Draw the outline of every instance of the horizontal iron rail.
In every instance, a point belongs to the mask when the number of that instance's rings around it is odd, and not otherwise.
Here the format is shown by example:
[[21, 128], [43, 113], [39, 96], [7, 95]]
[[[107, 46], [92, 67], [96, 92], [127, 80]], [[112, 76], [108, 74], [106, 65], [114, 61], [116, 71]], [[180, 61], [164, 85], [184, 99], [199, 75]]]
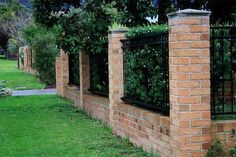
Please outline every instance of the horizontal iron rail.
[[[165, 108], [165, 109], [162, 107], [160, 107], [146, 103], [141, 101], [135, 100], [131, 98], [126, 97], [122, 97], [121, 99], [126, 102], [135, 104], [141, 106], [146, 107], [150, 109], [156, 110], [157, 111], [161, 111], [161, 113], [168, 115], [169, 115], [169, 108]], [[162, 106], [161, 104], [160, 106]]]
[[236, 112], [219, 112], [217, 113], [213, 113], [212, 116], [217, 115], [225, 115], [236, 114]]
[[150, 38], [159, 36], [168, 35], [168, 31], [164, 32], [158, 33], [154, 33], [146, 35], [135, 37], [128, 39], [122, 39], [125, 40], [138, 40], [146, 38]]
[[236, 28], [236, 26], [232, 25], [234, 26], [211, 26], [210, 29], [225, 29]]
[[149, 43], [148, 42], [146, 43], [141, 41], [138, 43], [133, 43], [131, 42], [124, 46], [122, 46], [122, 49], [127, 48], [142, 47], [155, 45], [160, 44], [168, 44], [168, 41], [160, 41]]
[[217, 39], [234, 39], [232, 40], [236, 39], [236, 36], [219, 36], [215, 37], [211, 37], [212, 40]]
[[166, 33], [153, 34], [153, 35], [141, 37], [129, 39], [119, 40], [123, 43], [122, 47], [123, 49], [128, 48], [139, 47], [143, 47], [147, 45], [148, 46], [163, 44], [168, 44], [168, 32], [164, 32]]

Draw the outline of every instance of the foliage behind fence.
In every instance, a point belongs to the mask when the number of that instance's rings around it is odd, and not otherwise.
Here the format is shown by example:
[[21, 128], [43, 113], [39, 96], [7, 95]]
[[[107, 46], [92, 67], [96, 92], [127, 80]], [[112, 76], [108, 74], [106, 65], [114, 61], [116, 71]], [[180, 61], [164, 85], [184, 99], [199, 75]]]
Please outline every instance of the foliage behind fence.
[[215, 115], [236, 114], [236, 105], [235, 101], [236, 91], [236, 26], [222, 26], [218, 27], [211, 27], [211, 106], [213, 118], [217, 116]]
[[168, 76], [168, 33], [166, 32], [164, 33], [157, 33], [153, 35], [149, 36], [141, 37], [125, 40], [123, 40], [124, 58], [124, 78], [125, 82], [124, 87], [124, 96], [123, 100], [139, 105], [151, 108], [162, 112], [163, 113], [169, 113], [169, 94], [168, 87], [169, 89]]
[[70, 54], [68, 55], [69, 59], [69, 83], [75, 85], [80, 86], [80, 65], [79, 54]]
[[107, 49], [103, 49], [105, 50], [101, 53], [90, 54], [90, 91], [96, 94], [99, 94], [104, 96], [108, 96], [109, 89], [108, 74], [108, 51]]

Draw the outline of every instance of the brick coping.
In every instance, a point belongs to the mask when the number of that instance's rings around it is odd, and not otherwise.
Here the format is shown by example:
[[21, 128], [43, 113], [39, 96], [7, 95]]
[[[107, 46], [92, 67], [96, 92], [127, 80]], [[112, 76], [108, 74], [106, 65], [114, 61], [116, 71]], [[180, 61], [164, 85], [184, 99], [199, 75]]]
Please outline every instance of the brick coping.
[[117, 28], [119, 29], [108, 30], [109, 35], [110, 34], [121, 33], [125, 33], [129, 30], [128, 29], [122, 28]]
[[179, 16], [208, 16], [212, 13], [209, 11], [203, 10], [189, 9], [185, 9], [183, 10], [179, 10], [181, 11], [173, 12], [166, 15], [170, 18], [174, 18], [173, 17], [178, 15]]

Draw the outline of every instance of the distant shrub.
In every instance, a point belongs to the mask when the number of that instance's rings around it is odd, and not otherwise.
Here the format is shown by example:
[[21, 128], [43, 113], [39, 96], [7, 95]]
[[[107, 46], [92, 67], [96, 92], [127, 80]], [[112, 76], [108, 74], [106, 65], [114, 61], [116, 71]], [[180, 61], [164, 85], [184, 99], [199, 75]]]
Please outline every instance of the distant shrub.
[[20, 42], [17, 40], [12, 38], [11, 37], [8, 41], [7, 49], [9, 53], [14, 54], [18, 54], [19, 50], [19, 48]]
[[24, 37], [29, 44], [32, 48], [34, 52], [34, 58], [35, 62], [33, 66], [35, 67], [39, 75], [40, 80], [44, 82], [48, 85], [54, 85], [55, 83], [55, 61], [56, 57], [59, 53], [59, 49], [56, 43], [58, 34], [59, 34], [60, 29], [59, 27], [47, 28], [37, 25], [38, 26], [34, 25], [27, 27], [24, 31]]
[[13, 95], [12, 94], [12, 90], [8, 88], [6, 88], [6, 86], [2, 83], [0, 81], [0, 97], [9, 96]]

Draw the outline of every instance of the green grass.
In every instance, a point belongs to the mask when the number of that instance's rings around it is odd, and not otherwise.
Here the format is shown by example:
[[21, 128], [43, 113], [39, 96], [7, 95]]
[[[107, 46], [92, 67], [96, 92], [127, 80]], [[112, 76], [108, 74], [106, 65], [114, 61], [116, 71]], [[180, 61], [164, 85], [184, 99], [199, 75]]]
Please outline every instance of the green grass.
[[29, 74], [27, 74], [17, 68], [17, 62], [4, 59], [3, 56], [0, 56], [0, 82], [3, 82], [7, 87], [13, 89], [13, 90], [17, 90], [36, 89], [43, 89], [45, 86], [45, 84], [40, 82], [37, 78]]
[[0, 98], [0, 157], [140, 157], [155, 156], [146, 153], [139, 148], [135, 147], [126, 140], [120, 138], [112, 134], [110, 129], [108, 128], [100, 122], [90, 118], [83, 112], [74, 107], [70, 101], [60, 98], [57, 96], [44, 95], [42, 96], [11, 97]]

